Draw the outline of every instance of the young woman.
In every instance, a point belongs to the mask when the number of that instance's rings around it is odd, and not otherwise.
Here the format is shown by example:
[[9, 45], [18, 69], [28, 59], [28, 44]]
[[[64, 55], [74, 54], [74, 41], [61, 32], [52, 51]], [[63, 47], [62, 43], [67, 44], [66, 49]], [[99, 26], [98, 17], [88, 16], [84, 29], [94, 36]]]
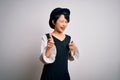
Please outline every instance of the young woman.
[[49, 22], [50, 27], [53, 29], [53, 32], [45, 34], [44, 36], [43, 34], [41, 45], [41, 54], [40, 59], [44, 64], [43, 70], [40, 80], [70, 80], [70, 78], [68, 68], [68, 59], [72, 61], [73, 60], [78, 57], [79, 52], [78, 51], [77, 47], [75, 45], [74, 41], [72, 41], [71, 37], [68, 35], [63, 33], [66, 28], [68, 23], [69, 23], [70, 19], [70, 10], [66, 8], [56, 8], [51, 12]]

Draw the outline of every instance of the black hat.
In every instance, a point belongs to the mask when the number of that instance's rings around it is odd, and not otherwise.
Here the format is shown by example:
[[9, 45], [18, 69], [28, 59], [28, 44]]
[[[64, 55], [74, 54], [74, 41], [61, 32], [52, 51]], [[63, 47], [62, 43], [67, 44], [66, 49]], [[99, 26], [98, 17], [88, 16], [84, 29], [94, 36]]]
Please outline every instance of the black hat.
[[66, 8], [62, 8], [58, 7], [59, 8], [55, 8], [51, 13], [50, 16], [52, 16], [63, 13], [69, 15], [70, 15], [70, 10]]

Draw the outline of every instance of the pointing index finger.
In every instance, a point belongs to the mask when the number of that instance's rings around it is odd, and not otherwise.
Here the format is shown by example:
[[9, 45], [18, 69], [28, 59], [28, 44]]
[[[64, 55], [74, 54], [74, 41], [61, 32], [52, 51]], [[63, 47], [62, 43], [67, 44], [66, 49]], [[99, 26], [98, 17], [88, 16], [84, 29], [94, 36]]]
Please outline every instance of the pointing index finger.
[[52, 38], [52, 34], [50, 32], [49, 34], [49, 38]]

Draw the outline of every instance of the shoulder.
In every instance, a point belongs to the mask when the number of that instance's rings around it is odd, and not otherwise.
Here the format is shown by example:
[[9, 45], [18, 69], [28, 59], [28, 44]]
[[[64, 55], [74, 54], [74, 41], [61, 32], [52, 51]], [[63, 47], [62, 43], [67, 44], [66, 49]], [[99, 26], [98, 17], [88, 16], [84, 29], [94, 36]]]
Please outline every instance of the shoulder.
[[69, 39], [71, 42], [71, 36], [67, 34], [65, 34], [67, 39]]
[[46, 37], [50, 34], [48, 33], [44, 33], [46, 34], [42, 34], [42, 37]]
[[68, 37], [70, 40], [71, 41], [73, 41], [73, 39], [71, 35], [65, 34], [67, 38]]
[[67, 34], [66, 35], [65, 33], [66, 37], [70, 37], [71, 39], [71, 36]]
[[48, 33], [42, 35], [42, 40], [47, 40], [47, 34]]
[[49, 34], [50, 33], [46, 33], [42, 35], [42, 39], [46, 40], [50, 37]]

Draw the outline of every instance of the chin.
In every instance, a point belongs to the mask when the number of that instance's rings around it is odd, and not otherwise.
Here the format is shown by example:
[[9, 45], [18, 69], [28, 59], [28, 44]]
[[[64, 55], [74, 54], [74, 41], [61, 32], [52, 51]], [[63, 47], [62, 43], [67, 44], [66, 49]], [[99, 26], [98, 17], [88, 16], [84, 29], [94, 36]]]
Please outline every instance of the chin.
[[63, 30], [59, 31], [62, 33], [65, 31]]
[[57, 30], [58, 33], [63, 33], [63, 30]]
[[59, 33], [63, 33], [65, 31], [62, 29], [58, 29], [57, 32]]

